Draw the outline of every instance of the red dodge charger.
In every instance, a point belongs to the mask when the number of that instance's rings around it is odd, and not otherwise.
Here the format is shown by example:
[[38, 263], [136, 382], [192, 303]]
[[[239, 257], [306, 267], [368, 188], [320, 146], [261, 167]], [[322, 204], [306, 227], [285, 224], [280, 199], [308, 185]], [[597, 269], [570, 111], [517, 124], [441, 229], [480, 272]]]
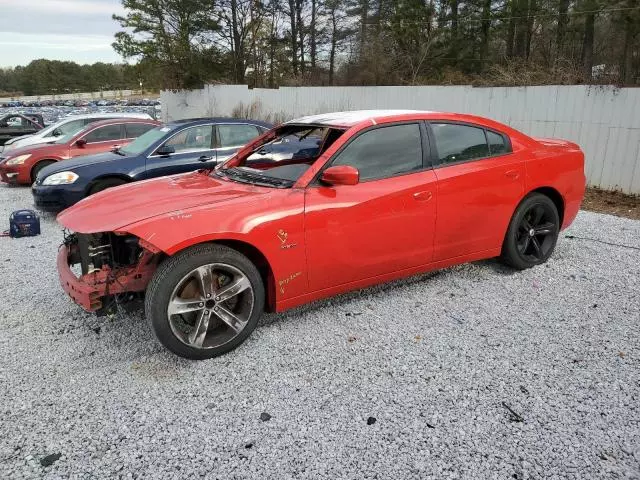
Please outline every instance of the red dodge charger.
[[[544, 263], [553, 252], [560, 230], [571, 224], [577, 213], [585, 190], [584, 155], [576, 144], [561, 140], [531, 138], [500, 123], [470, 115], [433, 112], [381, 110], [321, 114], [293, 120], [264, 134], [217, 168], [118, 187], [88, 198], [62, 213], [57, 220], [73, 233], [67, 235], [58, 257], [59, 276], [64, 290], [87, 311], [106, 311], [145, 292], [145, 313], [161, 343], [180, 356], [197, 359], [210, 358], [235, 348], [250, 335], [263, 311], [280, 311], [315, 300], [418, 273], [496, 256], [518, 270]], [[74, 274], [70, 266], [78, 264], [82, 273]]]

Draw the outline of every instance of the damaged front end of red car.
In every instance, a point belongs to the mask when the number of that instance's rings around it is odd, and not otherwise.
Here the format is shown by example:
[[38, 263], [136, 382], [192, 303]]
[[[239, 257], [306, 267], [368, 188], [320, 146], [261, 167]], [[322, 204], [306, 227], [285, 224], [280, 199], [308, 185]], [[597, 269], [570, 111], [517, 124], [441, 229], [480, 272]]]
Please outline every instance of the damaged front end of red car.
[[163, 254], [152, 245], [132, 235], [110, 232], [86, 234], [78, 233], [66, 234], [64, 242], [59, 251], [57, 261], [60, 283], [65, 292], [79, 305], [87, 311], [100, 315], [114, 313], [119, 306], [133, 306], [137, 304], [151, 279]]

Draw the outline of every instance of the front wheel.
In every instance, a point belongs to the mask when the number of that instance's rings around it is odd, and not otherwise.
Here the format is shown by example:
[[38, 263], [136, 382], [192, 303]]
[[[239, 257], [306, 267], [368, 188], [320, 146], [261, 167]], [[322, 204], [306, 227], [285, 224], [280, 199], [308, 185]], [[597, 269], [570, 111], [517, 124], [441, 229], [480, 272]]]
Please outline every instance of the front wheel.
[[160, 343], [177, 355], [191, 359], [206, 359], [221, 355], [235, 348], [243, 342], [255, 328], [264, 308], [265, 296], [263, 282], [254, 264], [239, 252], [222, 245], [208, 244], [193, 247], [177, 254], [160, 265], [148, 287], [145, 302], [145, 314]]
[[529, 268], [547, 261], [554, 249], [558, 238], [560, 227], [560, 221], [557, 208], [550, 198], [540, 193], [532, 193], [523, 200], [516, 210], [512, 218], [503, 243], [501, 259], [510, 266], [520, 270]]

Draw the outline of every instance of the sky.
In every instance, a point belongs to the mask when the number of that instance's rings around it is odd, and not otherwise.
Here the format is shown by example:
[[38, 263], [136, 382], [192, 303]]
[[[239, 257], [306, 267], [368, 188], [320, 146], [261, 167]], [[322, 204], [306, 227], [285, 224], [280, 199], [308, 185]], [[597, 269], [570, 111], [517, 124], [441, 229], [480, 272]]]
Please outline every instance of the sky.
[[111, 44], [114, 40], [114, 35], [119, 29], [119, 24], [110, 17], [115, 13], [122, 14], [123, 10], [120, 0], [0, 0], [0, 67], [11, 67], [27, 64], [34, 59], [43, 58], [53, 60], [68, 60], [80, 63], [109, 62], [123, 62], [122, 58], [112, 49]]

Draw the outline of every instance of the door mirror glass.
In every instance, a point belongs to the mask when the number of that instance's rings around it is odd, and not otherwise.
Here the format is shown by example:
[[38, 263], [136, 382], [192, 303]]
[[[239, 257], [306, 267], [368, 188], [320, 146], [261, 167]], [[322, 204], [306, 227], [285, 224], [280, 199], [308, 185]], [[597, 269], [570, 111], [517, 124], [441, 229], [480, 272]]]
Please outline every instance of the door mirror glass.
[[166, 156], [168, 156], [175, 153], [175, 147], [171, 145], [163, 145], [157, 149], [156, 152], [157, 155]]
[[79, 138], [75, 143], [76, 146], [80, 148], [83, 148], [87, 143], [86, 139], [82, 138]]
[[356, 185], [359, 181], [359, 172], [355, 167], [347, 165], [343, 165], [339, 166], [334, 166], [330, 167], [324, 171], [321, 177], [321, 181], [329, 185]]

